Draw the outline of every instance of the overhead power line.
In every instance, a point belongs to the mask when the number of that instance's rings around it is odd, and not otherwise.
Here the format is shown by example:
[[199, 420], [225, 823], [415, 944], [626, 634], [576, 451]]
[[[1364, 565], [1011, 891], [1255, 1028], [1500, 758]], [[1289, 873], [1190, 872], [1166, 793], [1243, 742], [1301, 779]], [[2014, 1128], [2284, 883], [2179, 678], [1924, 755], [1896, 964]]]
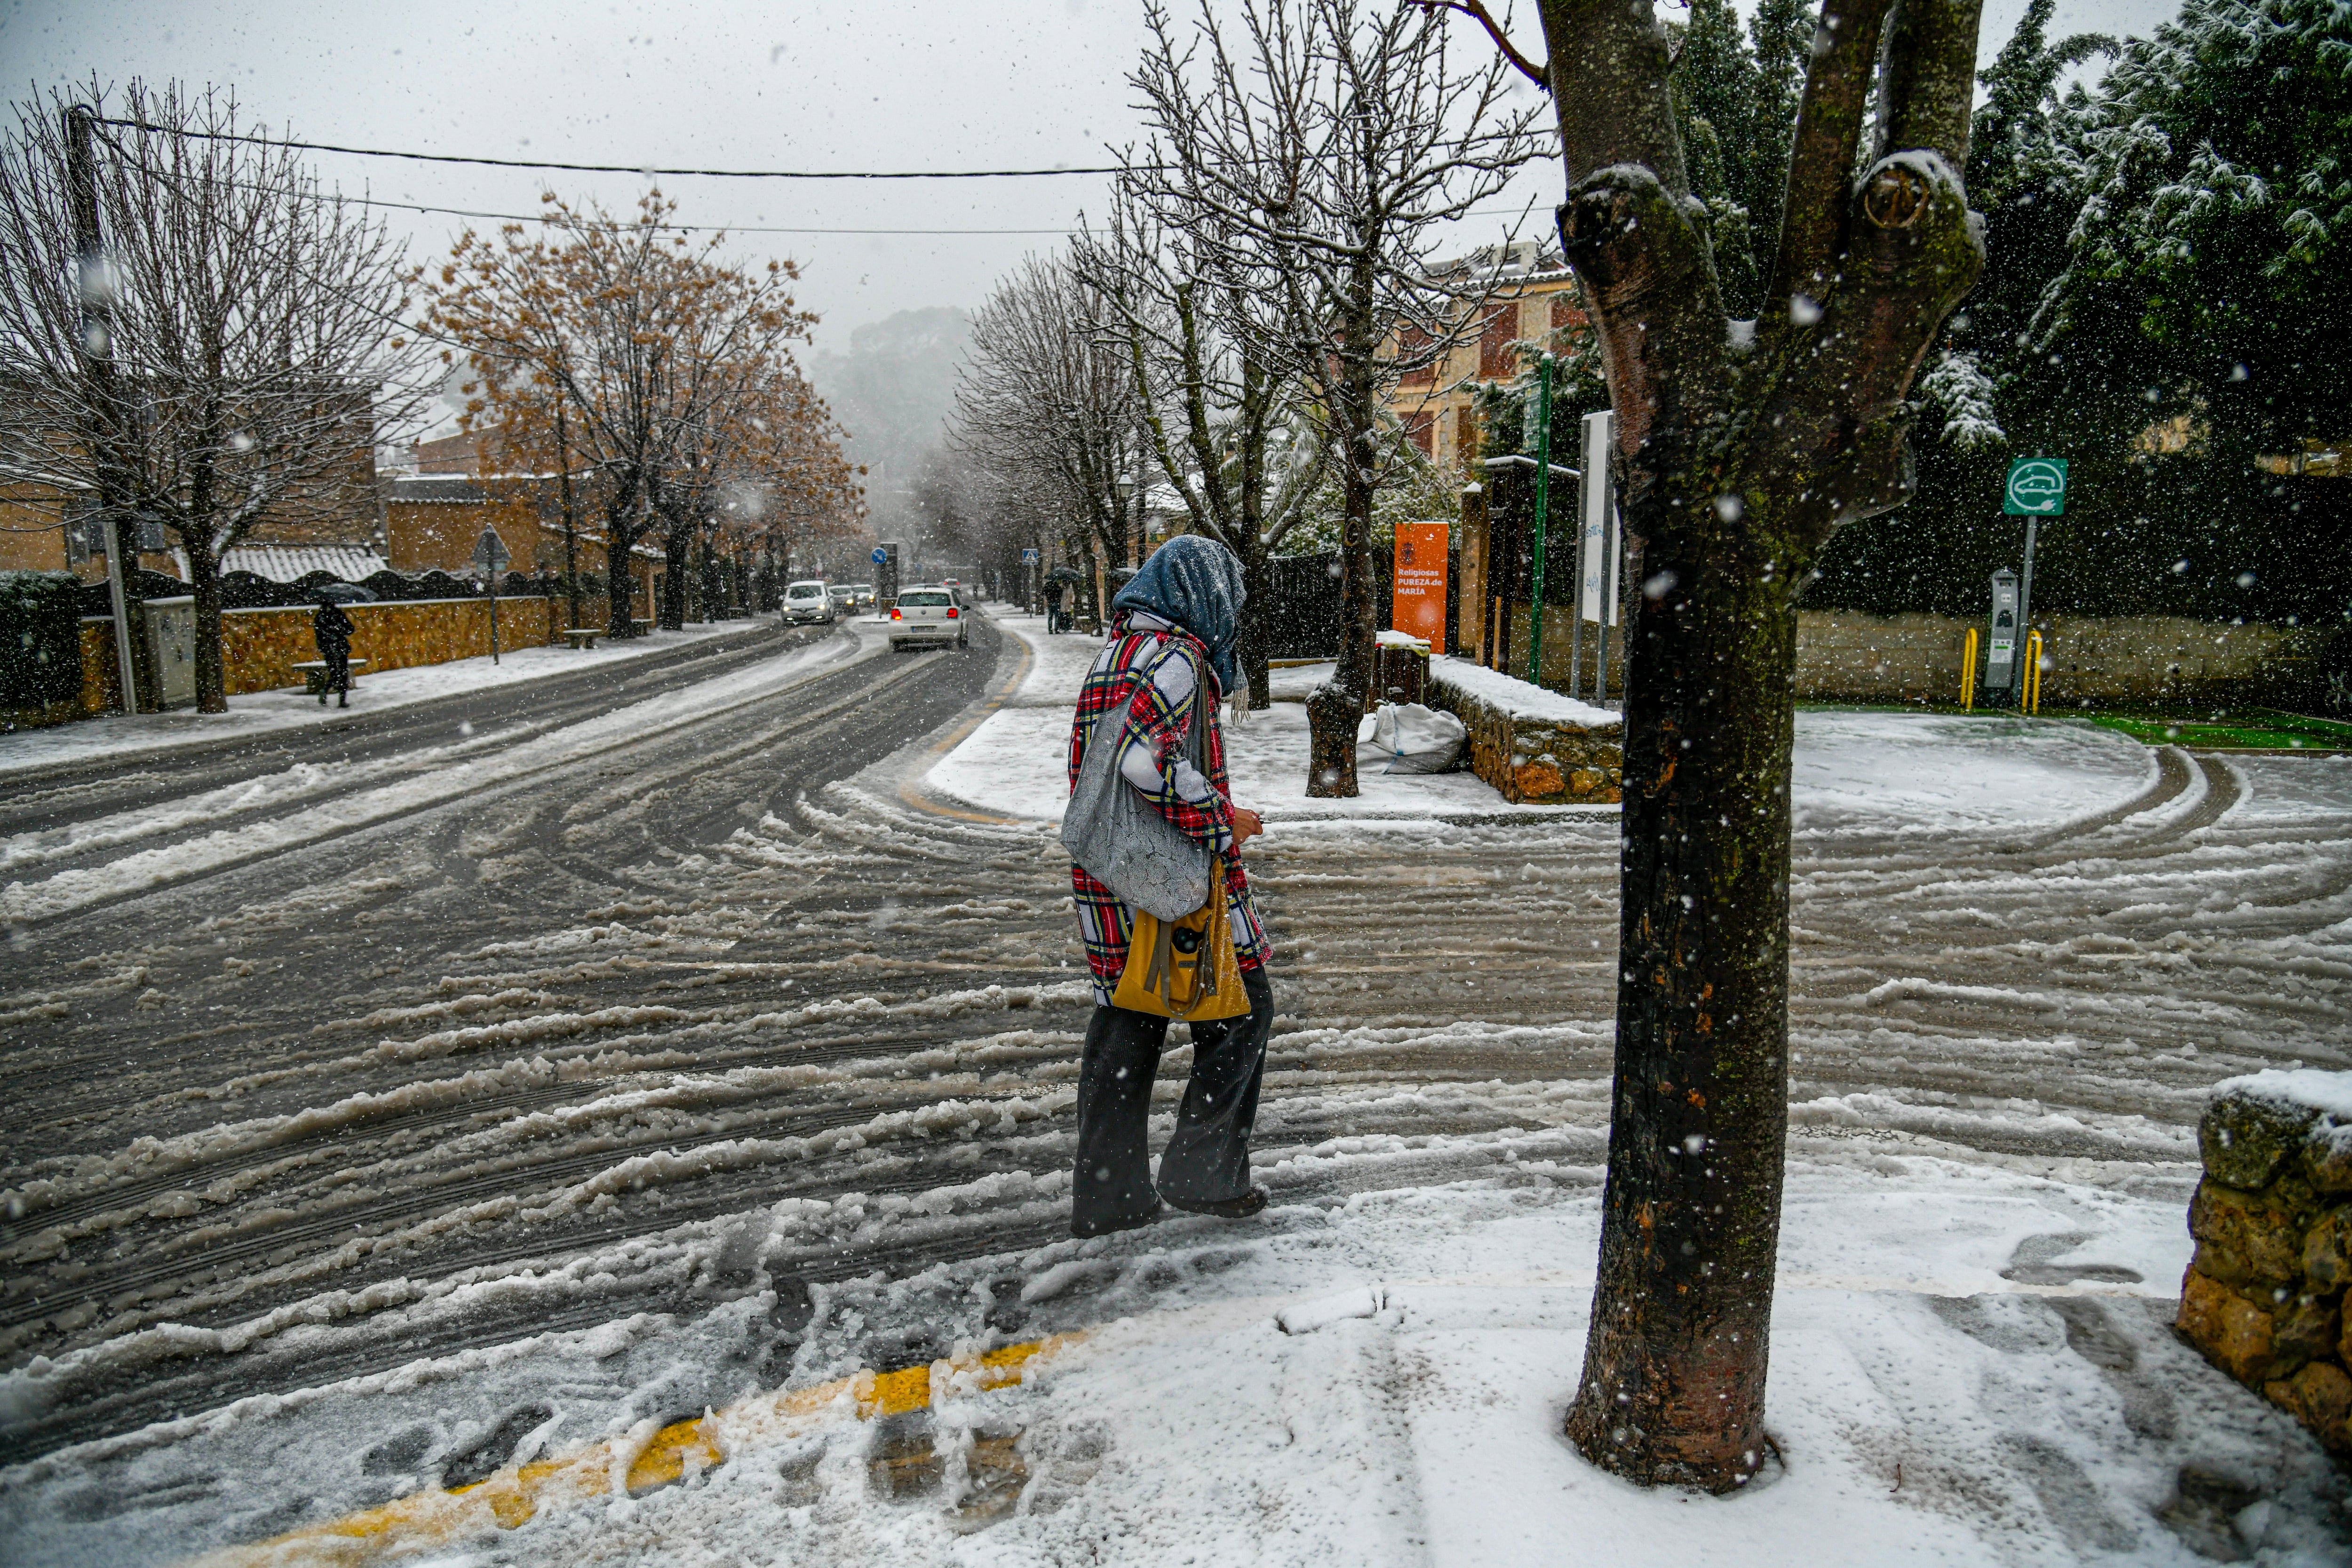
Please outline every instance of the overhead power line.
[[[665, 232], [747, 234], [874, 236], [1036, 236], [1063, 235], [1071, 232], [1071, 226], [1040, 228], [827, 227], [730, 225], [695, 225], [661, 223], [653, 226]], [[365, 205], [421, 213], [527, 223], [556, 224], [574, 221], [544, 215], [456, 208], [365, 196], [337, 195], [338, 199]], [[617, 230], [636, 228], [638, 225], [621, 219], [599, 226]]]
[[196, 131], [122, 118], [97, 117], [98, 123], [192, 139], [235, 142], [274, 147], [428, 163], [569, 172], [752, 179], [812, 180], [892, 180], [1030, 178], [1118, 174], [1123, 171], [1118, 165], [1044, 168], [935, 171], [800, 171], [652, 166], [647, 164], [594, 163], [436, 153], [336, 144], [234, 132]]
[[198, 131], [130, 119], [93, 116], [97, 123], [191, 139], [232, 142], [280, 148], [428, 163], [531, 170], [672, 176], [818, 181], [839, 180], [892, 181], [1032, 178], [1113, 174], [1147, 170], [1163, 172], [1173, 166], [1162, 164], [1069, 166], [1045, 168], [909, 171], [794, 171], [656, 166], [648, 164], [593, 163], [438, 153], [326, 143], [247, 133]]
[[[1076, 232], [1075, 223], [1051, 227], [852, 227], [790, 226], [730, 224], [682, 224], [663, 222], [651, 226], [662, 232], [840, 236], [967, 237], [1026, 237], [1064, 236]], [[599, 227], [616, 231], [635, 229], [641, 226], [626, 219], [585, 224], [576, 215], [565, 218], [545, 213], [512, 213], [477, 209], [464, 209], [370, 196], [338, 195], [332, 198], [362, 205], [418, 213], [511, 222]], [[1522, 207], [1472, 208], [1464, 217], [1499, 216], [1526, 210]]]

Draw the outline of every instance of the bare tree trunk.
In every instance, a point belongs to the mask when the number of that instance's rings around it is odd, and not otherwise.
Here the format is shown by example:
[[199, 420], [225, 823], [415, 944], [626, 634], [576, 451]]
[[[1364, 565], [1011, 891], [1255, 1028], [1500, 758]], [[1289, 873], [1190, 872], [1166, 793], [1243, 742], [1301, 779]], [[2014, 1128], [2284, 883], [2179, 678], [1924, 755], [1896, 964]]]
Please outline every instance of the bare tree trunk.
[[218, 563], [202, 529], [189, 529], [182, 536], [190, 573], [194, 617], [194, 671], [196, 706], [201, 713], [226, 712], [223, 621]]
[[1237, 654], [1245, 686], [1248, 710], [1261, 711], [1270, 707], [1270, 640], [1266, 632], [1270, 589], [1266, 548], [1253, 534], [1244, 539], [1240, 555], [1247, 600], [1240, 623]]
[[683, 531], [673, 527], [663, 531], [665, 571], [658, 617], [659, 627], [666, 630], [679, 631], [685, 623], [688, 561], [688, 540]]
[[564, 542], [564, 572], [569, 610], [568, 628], [581, 626], [582, 602], [577, 561], [577, 514], [575, 496], [570, 465], [565, 399], [559, 394], [555, 406], [555, 426]]
[[1598, 1280], [1583, 1379], [1567, 1429], [1588, 1457], [1645, 1480], [1721, 1489], [1753, 1474], [1762, 1458], [1762, 1420], [1786, 1132], [1789, 801], [1796, 611], [1780, 583], [1720, 555], [1721, 540], [1685, 511], [1649, 537], [1644, 570], [1678, 578], [1675, 590], [1635, 598], [1626, 686], [1617, 1067]]
[[634, 582], [631, 571], [631, 560], [636, 535], [624, 522], [631, 500], [625, 490], [613, 499], [606, 509], [606, 574], [608, 588], [608, 632], [615, 639], [625, 639], [635, 636], [634, 611]]
[[1339, 639], [1336, 673], [1309, 698], [1310, 754], [1307, 794], [1311, 797], [1354, 797], [1359, 792], [1355, 763], [1358, 738], [1372, 677], [1372, 658], [1377, 628], [1377, 583], [1371, 551], [1370, 528], [1375, 480], [1372, 451], [1376, 389], [1360, 374], [1343, 384], [1339, 422], [1342, 433]]

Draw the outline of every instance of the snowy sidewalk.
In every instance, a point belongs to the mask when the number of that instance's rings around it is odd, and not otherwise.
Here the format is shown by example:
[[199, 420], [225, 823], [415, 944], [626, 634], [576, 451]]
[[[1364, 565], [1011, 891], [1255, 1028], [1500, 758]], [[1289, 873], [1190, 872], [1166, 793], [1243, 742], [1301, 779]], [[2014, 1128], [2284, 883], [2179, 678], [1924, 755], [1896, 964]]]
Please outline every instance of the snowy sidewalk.
[[[1780, 1454], [1748, 1493], [1726, 1500], [1631, 1487], [1585, 1464], [1559, 1434], [1581, 1363], [1598, 1227], [1596, 1140], [1564, 1129], [1491, 1135], [1492, 1178], [1363, 1192], [1333, 1206], [1284, 1205], [1283, 1194], [1340, 1171], [1408, 1160], [1444, 1140], [1341, 1138], [1262, 1166], [1278, 1206], [1248, 1227], [1175, 1219], [1138, 1236], [1048, 1245], [1021, 1258], [1012, 1282], [1023, 1309], [1080, 1325], [983, 1366], [984, 1342], [958, 1342], [908, 1401], [856, 1374], [795, 1399], [757, 1394], [700, 1424], [675, 1483], [612, 1497], [659, 1424], [615, 1415], [602, 1444], [555, 1451], [539, 1471], [588, 1464], [588, 1486], [545, 1492], [466, 1528], [453, 1499], [428, 1490], [388, 1510], [205, 1558], [207, 1567], [332, 1558], [356, 1563], [463, 1547], [513, 1563], [791, 1563], [802, 1568], [1076, 1562], [1603, 1568], [1655, 1559], [1813, 1568], [2113, 1561], [2194, 1565], [2190, 1541], [2250, 1546], [2276, 1565], [2336, 1562], [2328, 1521], [2341, 1483], [2283, 1415], [2207, 1367], [2167, 1329], [2189, 1244], [2181, 1222], [2195, 1151], [2179, 1132], [2180, 1162], [2056, 1181], [1940, 1156], [1925, 1141], [1863, 1146], [1833, 1135], [1842, 1104], [1797, 1107], [1775, 1318], [1769, 1429]], [[208, 1419], [211, 1458], [260, 1496], [272, 1471], [400, 1392], [381, 1378], [292, 1401], [252, 1400]], [[518, 1391], [562, 1386], [591, 1410], [583, 1373], [600, 1363], [613, 1395], [666, 1375], [675, 1351], [656, 1319], [511, 1347], [459, 1374]], [[2232, 1513], [2179, 1495], [2184, 1475], [2259, 1478], [2267, 1500]], [[70, 1463], [17, 1476], [52, 1494], [74, 1486]], [[60, 1523], [33, 1544], [49, 1561], [69, 1533]], [[485, 1492], [521, 1497], [511, 1464]], [[741, 1303], [746, 1322], [769, 1310], [764, 1292]], [[1058, 1185], [1037, 1184], [1042, 1207], [1066, 1201]], [[930, 1289], [966, 1288], [950, 1269]]]
[[348, 710], [323, 704], [298, 688], [230, 696], [226, 714], [203, 714], [191, 708], [140, 716], [111, 714], [85, 721], [0, 735], [0, 777], [58, 765], [131, 756], [296, 728], [434, 702], [480, 690], [567, 676], [601, 666], [625, 663], [717, 637], [759, 629], [771, 623], [764, 619], [694, 624], [678, 632], [655, 631], [637, 638], [585, 650], [533, 646], [505, 651], [496, 663], [487, 656], [356, 676]]
[[[2158, 775], [2156, 754], [2134, 741], [2095, 726], [1990, 714], [1961, 716], [1815, 710], [1798, 714], [1793, 805], [1797, 830], [1823, 836], [1859, 831], [1928, 838], [2004, 828], [2056, 826], [2108, 810], [2148, 787]], [[1276, 823], [1340, 819], [1405, 825], [1439, 818], [1459, 822], [1614, 813], [1614, 805], [1513, 805], [1472, 773], [1388, 774], [1383, 756], [1367, 746], [1360, 753], [1360, 795], [1352, 800], [1311, 799], [1305, 795], [1308, 734], [1304, 698], [1334, 667], [1325, 663], [1275, 670], [1274, 707], [1225, 731], [1234, 799]], [[1033, 663], [1011, 698], [930, 770], [924, 782], [930, 792], [1003, 816], [1059, 822], [1066, 799], [1066, 746], [1076, 691], [1101, 643], [1081, 633], [1045, 637], [1041, 616], [999, 616], [994, 623], [1027, 646]]]

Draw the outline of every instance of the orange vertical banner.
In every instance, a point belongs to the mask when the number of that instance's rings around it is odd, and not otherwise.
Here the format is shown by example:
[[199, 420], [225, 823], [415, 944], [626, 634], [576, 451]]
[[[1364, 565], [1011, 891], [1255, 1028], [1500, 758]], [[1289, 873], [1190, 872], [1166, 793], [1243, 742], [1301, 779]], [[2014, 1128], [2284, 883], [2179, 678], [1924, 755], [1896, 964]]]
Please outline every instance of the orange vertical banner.
[[1396, 527], [1393, 578], [1392, 625], [1395, 629], [1426, 640], [1433, 654], [1445, 653], [1444, 637], [1447, 590], [1449, 522], [1441, 521], [1402, 523]]

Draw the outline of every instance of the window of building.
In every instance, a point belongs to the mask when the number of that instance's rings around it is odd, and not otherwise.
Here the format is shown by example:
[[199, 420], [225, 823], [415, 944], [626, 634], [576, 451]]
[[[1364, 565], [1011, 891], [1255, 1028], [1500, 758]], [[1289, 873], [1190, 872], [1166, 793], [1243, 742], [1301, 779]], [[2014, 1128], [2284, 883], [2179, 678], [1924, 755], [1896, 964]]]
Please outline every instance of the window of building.
[[1517, 336], [1517, 309], [1515, 301], [1494, 307], [1484, 322], [1479, 340], [1479, 374], [1482, 379], [1492, 380], [1508, 379], [1517, 373], [1517, 367], [1508, 346]]
[[[1425, 352], [1431, 342], [1430, 335], [1407, 322], [1398, 329], [1398, 358], [1404, 360]], [[1433, 385], [1436, 379], [1436, 367], [1433, 363], [1401, 372], [1399, 379], [1400, 387], [1425, 387]]]

